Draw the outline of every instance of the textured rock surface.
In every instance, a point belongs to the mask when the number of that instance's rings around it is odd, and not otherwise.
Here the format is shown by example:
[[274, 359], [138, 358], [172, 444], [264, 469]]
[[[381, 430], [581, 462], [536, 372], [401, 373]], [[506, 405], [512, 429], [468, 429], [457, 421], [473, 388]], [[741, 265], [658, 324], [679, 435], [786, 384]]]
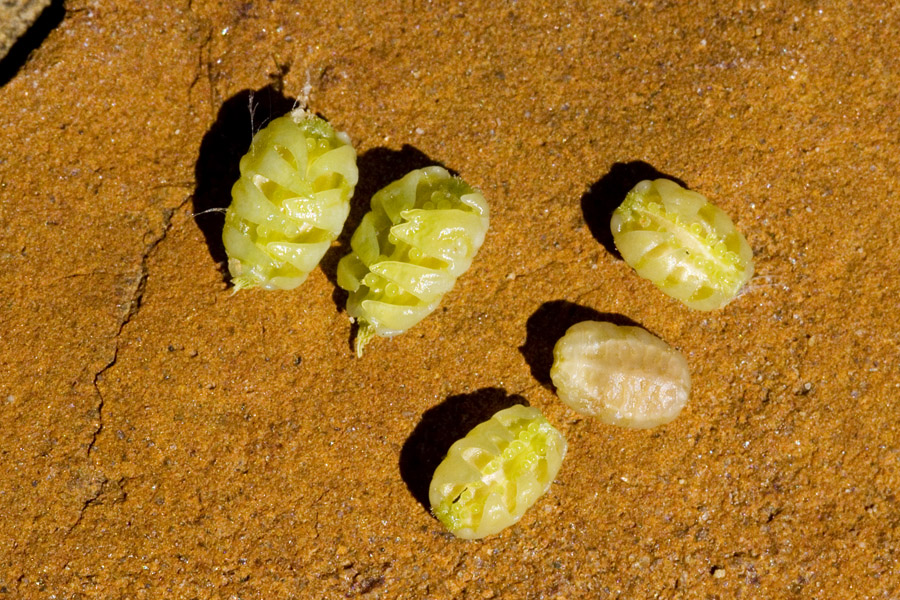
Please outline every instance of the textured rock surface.
[[[564, 3], [545, 10], [530, 3], [438, 2], [411, 9], [406, 3], [302, 3], [193, 0], [168, 8], [156, 3], [67, 1], [64, 18], [0, 92], [0, 595], [19, 598], [403, 598], [897, 597], [900, 434], [898, 423], [900, 257], [898, 56], [899, 12], [884, 13], [881, 3]], [[232, 293], [223, 282], [220, 214], [191, 215], [226, 203], [251, 132], [269, 112], [285, 113], [298, 96], [352, 137], [360, 155], [360, 182], [343, 238], [296, 293]], [[361, 360], [355, 359], [334, 269], [372, 193], [406, 170], [439, 161], [482, 190], [492, 209], [492, 227], [472, 267], [429, 319]], [[615, 254], [608, 231], [608, 214], [635, 182], [661, 173], [715, 198], [754, 247], [757, 274], [743, 295], [719, 312], [691, 312], [635, 275]], [[429, 476], [450, 443], [499, 409], [524, 400], [539, 408], [570, 442], [566, 462], [541, 504], [503, 534], [475, 543], [453, 539], [426, 510]], [[553, 344], [569, 325], [589, 317], [639, 324], [684, 352], [693, 373], [692, 401], [674, 423], [647, 431], [623, 431], [574, 414], [554, 396], [548, 376]]]
[[50, 0], [0, 0], [0, 61], [4, 58], [16, 41], [40, 15], [45, 8], [50, 4]]

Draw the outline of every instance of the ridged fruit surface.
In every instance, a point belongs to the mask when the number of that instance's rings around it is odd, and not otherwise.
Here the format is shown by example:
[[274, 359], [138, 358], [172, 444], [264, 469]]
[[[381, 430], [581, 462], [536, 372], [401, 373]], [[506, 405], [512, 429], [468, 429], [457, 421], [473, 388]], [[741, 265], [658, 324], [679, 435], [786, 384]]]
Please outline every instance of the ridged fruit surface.
[[223, 240], [229, 259], [228, 265], [235, 290], [253, 287], [268, 289], [292, 289], [301, 284], [318, 264], [332, 243], [338, 236], [349, 213], [349, 205], [358, 177], [355, 151], [347, 135], [336, 131], [324, 120], [301, 109], [272, 121], [254, 136], [249, 150], [240, 161], [240, 177], [232, 189], [232, 202], [226, 213]]
[[360, 323], [355, 346], [360, 357], [364, 347], [374, 336], [390, 337], [404, 332], [435, 310], [444, 294], [451, 290], [459, 276], [467, 270], [482, 244], [489, 225], [489, 208], [481, 193], [438, 165], [411, 172], [377, 192], [371, 199], [371, 211], [365, 215], [351, 240], [352, 252], [340, 260], [337, 272], [338, 285], [350, 293], [347, 303], [348, 314]]
[[641, 181], [629, 192], [624, 201], [613, 213], [611, 226], [614, 242], [626, 263], [668, 295], [697, 310], [711, 310], [723, 307], [735, 298], [741, 288], [752, 276], [754, 268], [752, 249], [727, 214], [698, 193], [683, 188], [670, 180]]
[[517, 522], [548, 488], [558, 473], [567, 449], [565, 438], [535, 408], [515, 405], [497, 413], [489, 420], [476, 426], [463, 438], [452, 445], [445, 459], [436, 469], [430, 486], [429, 495], [433, 513], [455, 536], [467, 539], [476, 539], [497, 533]]

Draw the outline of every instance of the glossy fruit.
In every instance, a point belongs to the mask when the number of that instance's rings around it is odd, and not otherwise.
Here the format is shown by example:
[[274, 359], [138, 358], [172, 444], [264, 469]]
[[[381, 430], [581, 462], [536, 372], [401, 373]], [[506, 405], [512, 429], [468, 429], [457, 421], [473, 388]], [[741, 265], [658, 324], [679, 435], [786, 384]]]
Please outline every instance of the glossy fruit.
[[315, 267], [341, 231], [349, 211], [349, 202], [358, 178], [355, 152], [347, 135], [336, 131], [324, 120], [301, 109], [272, 121], [254, 136], [249, 150], [240, 161], [240, 178], [232, 188], [232, 202], [226, 213], [223, 241], [229, 259], [228, 264], [235, 290], [253, 287], [268, 289], [291, 289], [301, 284]]
[[482, 194], [441, 167], [433, 166], [411, 172], [377, 192], [371, 199], [371, 211], [365, 215], [351, 240], [352, 252], [340, 261], [337, 271], [338, 286], [350, 292], [346, 310], [359, 324], [355, 347], [359, 356], [373, 336], [390, 337], [406, 331], [433, 311], [461, 274], [466, 271], [483, 242], [489, 223], [489, 208]]
[[627, 264], [670, 296], [697, 310], [719, 309], [729, 303], [754, 273], [752, 249], [726, 213], [712, 204], [703, 196], [666, 179], [639, 182], [614, 212], [610, 223], [615, 244]]
[[467, 436], [452, 445], [445, 459], [436, 469], [430, 486], [429, 495], [433, 513], [456, 537], [475, 539], [494, 534], [517, 522], [548, 488], [556, 476], [566, 452], [566, 441], [560, 432], [550, 425], [538, 409], [516, 405], [500, 411], [487, 421], [473, 428]]

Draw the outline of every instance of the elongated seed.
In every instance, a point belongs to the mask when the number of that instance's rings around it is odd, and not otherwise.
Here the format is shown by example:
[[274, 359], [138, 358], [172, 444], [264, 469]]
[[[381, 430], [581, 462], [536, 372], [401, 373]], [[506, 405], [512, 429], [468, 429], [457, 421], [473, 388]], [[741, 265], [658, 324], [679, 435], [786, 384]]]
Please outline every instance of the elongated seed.
[[608, 424], [632, 428], [649, 428], [672, 421], [680, 412], [689, 399], [691, 383], [687, 362], [681, 354], [662, 340], [639, 327], [619, 326], [609, 322], [585, 321], [572, 326], [555, 346], [551, 377], [560, 399], [578, 413], [596, 417]]
[[484, 239], [489, 223], [489, 208], [482, 194], [441, 167], [434, 166], [413, 171], [379, 191], [372, 198], [370, 212], [365, 215], [351, 240], [352, 252], [339, 261], [337, 272], [338, 285], [349, 292], [346, 311], [360, 324], [355, 345], [360, 357], [365, 346], [374, 336], [390, 337], [404, 332], [435, 310], [442, 298], [454, 285], [458, 277], [467, 270]]

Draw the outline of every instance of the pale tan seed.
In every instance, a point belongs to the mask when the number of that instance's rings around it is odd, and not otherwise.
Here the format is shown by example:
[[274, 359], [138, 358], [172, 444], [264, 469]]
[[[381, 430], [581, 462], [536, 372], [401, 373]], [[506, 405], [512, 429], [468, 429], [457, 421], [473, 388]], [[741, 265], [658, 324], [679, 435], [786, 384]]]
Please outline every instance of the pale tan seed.
[[599, 418], [604, 423], [632, 428], [648, 428], [670, 422], [679, 414], [690, 396], [690, 375], [687, 363], [682, 354], [657, 337], [639, 327], [619, 326], [608, 322], [586, 321], [572, 326], [555, 346], [551, 377], [561, 400], [578, 413]]

